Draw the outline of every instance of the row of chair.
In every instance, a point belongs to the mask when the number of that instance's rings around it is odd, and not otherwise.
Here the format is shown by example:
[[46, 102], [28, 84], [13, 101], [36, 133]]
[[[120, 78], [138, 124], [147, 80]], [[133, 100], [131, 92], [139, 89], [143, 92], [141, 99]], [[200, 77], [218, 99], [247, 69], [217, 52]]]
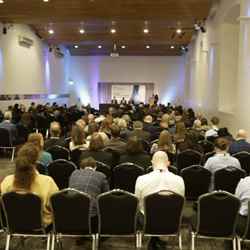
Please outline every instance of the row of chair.
[[[183, 209], [185, 200], [182, 196], [167, 190], [163, 190], [145, 197], [144, 202], [144, 218], [142, 223], [143, 227], [138, 226], [138, 207], [139, 201], [133, 194], [119, 190], [115, 190], [102, 194], [97, 197], [98, 220], [98, 229], [95, 233], [91, 227], [90, 209], [91, 199], [87, 194], [71, 189], [66, 189], [54, 194], [51, 198], [51, 205], [53, 213], [53, 230], [48, 230], [43, 227], [41, 213], [42, 202], [36, 194], [11, 192], [3, 195], [1, 200], [4, 214], [3, 218], [7, 221], [2, 226], [6, 234], [6, 250], [9, 249], [11, 237], [19, 236], [47, 237], [47, 250], [51, 249], [54, 250], [55, 245], [55, 241], [65, 237], [90, 237], [92, 240], [92, 249], [97, 249], [100, 237], [112, 237], [116, 236], [121, 237], [127, 236], [136, 238], [136, 247], [141, 249], [143, 236], [173, 236], [178, 237], [179, 243], [179, 248], [182, 249], [182, 244], [181, 229]], [[197, 238], [227, 239], [233, 241], [234, 250], [236, 250], [236, 242], [238, 239], [238, 246], [240, 250], [241, 240], [245, 241], [250, 239], [249, 222], [249, 217], [245, 232], [241, 235], [236, 235], [236, 230], [237, 218], [240, 206], [240, 201], [233, 195], [223, 191], [219, 191], [200, 196], [198, 202], [198, 211], [192, 223], [192, 250], [195, 250], [195, 242]], [[22, 211], [22, 216], [18, 213], [15, 211]]]
[[[135, 184], [138, 177], [153, 170], [151, 166], [145, 171], [143, 168], [132, 163], [122, 163], [112, 169], [105, 164], [97, 161], [97, 171], [104, 173], [109, 181], [112, 188], [119, 189], [134, 193]], [[186, 193], [186, 198], [189, 200], [197, 200], [199, 196], [208, 192], [211, 181], [211, 173], [203, 167], [199, 165], [196, 165], [185, 168], [179, 172], [174, 166], [170, 166], [169, 170], [174, 173], [182, 176], [184, 180]], [[228, 166], [226, 168], [218, 170], [214, 175], [215, 190], [224, 190], [234, 194], [237, 186], [241, 178], [243, 178], [247, 175], [245, 171], [237, 168]], [[48, 173], [56, 182], [60, 190], [67, 188], [69, 183], [69, 179], [72, 173], [76, 169], [76, 165], [66, 160], [57, 160], [48, 165]], [[45, 170], [42, 165], [38, 165], [39, 172], [43, 174]]]

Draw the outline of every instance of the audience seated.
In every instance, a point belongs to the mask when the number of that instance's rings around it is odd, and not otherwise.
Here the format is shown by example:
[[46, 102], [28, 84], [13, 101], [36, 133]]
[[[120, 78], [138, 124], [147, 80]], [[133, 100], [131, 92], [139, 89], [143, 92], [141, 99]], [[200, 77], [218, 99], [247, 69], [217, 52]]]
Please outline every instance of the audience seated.
[[133, 130], [130, 134], [130, 136], [136, 136], [142, 140], [149, 141], [150, 139], [150, 133], [146, 131], [143, 130], [143, 123], [140, 121], [135, 121], [133, 124]]
[[241, 129], [238, 132], [236, 137], [236, 141], [235, 141], [230, 145], [229, 149], [229, 153], [233, 155], [234, 154], [245, 151], [250, 153], [250, 143], [247, 142], [247, 132], [245, 130]]
[[[153, 155], [152, 162], [154, 171], [148, 174], [138, 177], [136, 183], [135, 190], [135, 194], [139, 200], [139, 208], [141, 213], [144, 214], [144, 210], [143, 201], [146, 196], [159, 191], [166, 190], [172, 191], [183, 196], [185, 195], [185, 188], [183, 178], [168, 171], [168, 168], [170, 164], [168, 157], [166, 153], [162, 151], [158, 151]], [[152, 237], [148, 246], [152, 249], [156, 249], [157, 246], [162, 244], [159, 238]]]
[[8, 130], [10, 135], [10, 140], [12, 144], [15, 144], [17, 140], [17, 132], [16, 125], [12, 123], [12, 115], [11, 111], [6, 111], [4, 114], [4, 119], [0, 124], [0, 128], [2, 128]]
[[60, 123], [56, 122], [52, 122], [50, 125], [50, 138], [45, 141], [44, 145], [44, 149], [47, 150], [51, 147], [56, 145], [64, 147], [65, 145], [65, 143], [64, 138], [62, 138], [60, 137], [61, 133], [61, 128]]
[[85, 134], [82, 128], [83, 127], [77, 126], [79, 125], [75, 125], [72, 127], [71, 136], [71, 141], [69, 145], [70, 150], [73, 151], [75, 149], [87, 150], [88, 146], [88, 145], [85, 140]]
[[212, 137], [217, 137], [218, 135], [219, 125], [220, 121], [219, 118], [214, 116], [214, 117], [211, 118], [211, 128], [205, 133], [205, 137], [207, 138]]
[[44, 146], [44, 142], [43, 135], [40, 133], [30, 133], [28, 137], [28, 142], [32, 143], [40, 150], [40, 154], [38, 160], [38, 162], [47, 167], [53, 160], [51, 154], [43, 150]]
[[98, 220], [97, 217], [97, 210], [96, 197], [100, 194], [109, 191], [109, 185], [106, 177], [103, 173], [95, 171], [96, 167], [96, 161], [91, 157], [87, 157], [89, 158], [81, 158], [80, 163], [80, 168], [79, 170], [75, 170], [70, 177], [69, 183], [69, 187], [81, 191], [90, 195], [92, 199], [90, 214], [91, 214], [91, 218], [92, 228], [94, 228], [94, 231], [97, 231]]
[[111, 167], [114, 166], [112, 155], [110, 152], [103, 151], [104, 147], [104, 143], [101, 135], [99, 134], [101, 133], [94, 133], [91, 138], [88, 150], [82, 152], [80, 157], [83, 159], [85, 158], [92, 157], [97, 161], [104, 163]]
[[[43, 221], [46, 226], [50, 225], [52, 222], [52, 212], [50, 208], [49, 200], [51, 196], [58, 191], [58, 188], [54, 181], [51, 177], [39, 174], [36, 168], [36, 163], [38, 159], [41, 150], [32, 143], [27, 143], [19, 150], [15, 165], [15, 171], [14, 175], [10, 175], [5, 178], [1, 184], [1, 192], [2, 194], [13, 191], [28, 192], [34, 193], [39, 196], [42, 200], [42, 208], [43, 206], [42, 215]], [[20, 210], [16, 212], [21, 212]]]
[[119, 163], [127, 163], [127, 162], [136, 164], [142, 167], [146, 170], [150, 165], [151, 167], [151, 156], [148, 154], [144, 152], [143, 144], [139, 138], [135, 136], [131, 136], [128, 140], [126, 147], [126, 153], [122, 154], [120, 157]]
[[214, 189], [214, 175], [217, 170], [222, 169], [226, 167], [235, 167], [241, 169], [241, 166], [239, 160], [234, 157], [230, 156], [228, 152], [227, 153], [229, 144], [227, 140], [223, 138], [218, 138], [220, 139], [216, 139], [215, 144], [215, 148], [216, 154], [208, 159], [204, 167], [209, 170], [212, 174], [211, 179], [210, 189], [208, 190], [213, 191]]

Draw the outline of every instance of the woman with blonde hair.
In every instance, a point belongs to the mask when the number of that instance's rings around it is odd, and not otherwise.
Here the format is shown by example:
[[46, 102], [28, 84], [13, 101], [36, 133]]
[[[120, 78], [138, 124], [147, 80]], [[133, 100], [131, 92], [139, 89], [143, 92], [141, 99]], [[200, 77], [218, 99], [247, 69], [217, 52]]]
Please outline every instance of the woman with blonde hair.
[[45, 175], [41, 175], [36, 169], [36, 163], [39, 157], [40, 149], [32, 143], [25, 143], [19, 151], [16, 159], [15, 166], [15, 170], [14, 174], [6, 177], [1, 184], [1, 192], [2, 194], [13, 191], [31, 192], [37, 195], [41, 198], [42, 202], [42, 216], [44, 225], [47, 226], [52, 223], [52, 213], [50, 207], [49, 201], [51, 196], [58, 191], [58, 188], [54, 181], [51, 177]]
[[72, 152], [75, 149], [87, 150], [88, 146], [85, 140], [85, 134], [82, 128], [77, 125], [76, 125], [72, 127], [71, 136], [71, 141], [69, 145], [69, 148]]
[[30, 134], [29, 134], [27, 142], [31, 143], [36, 146], [39, 150], [39, 155], [38, 162], [45, 166], [46, 168], [53, 160], [51, 154], [43, 150], [44, 146], [44, 142], [43, 135], [40, 133], [32, 133]]

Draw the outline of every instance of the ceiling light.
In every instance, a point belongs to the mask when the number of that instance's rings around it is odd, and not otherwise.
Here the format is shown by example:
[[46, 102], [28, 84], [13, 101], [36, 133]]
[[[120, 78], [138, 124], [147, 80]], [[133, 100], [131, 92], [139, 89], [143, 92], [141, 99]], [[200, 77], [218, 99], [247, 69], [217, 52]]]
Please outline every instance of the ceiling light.
[[49, 0], [43, 0], [43, 2], [49, 2]]
[[150, 49], [150, 45], [147, 45], [146, 48], [149, 49]]
[[98, 45], [98, 48], [101, 49], [102, 47], [102, 45]]
[[173, 49], [175, 49], [175, 46], [172, 45], [170, 48]]
[[127, 47], [124, 45], [122, 45], [121, 48], [124, 49]]
[[54, 30], [53, 29], [49, 29], [48, 32], [50, 34], [54, 34]]
[[176, 30], [177, 35], [178, 34], [181, 34], [182, 32], [182, 28], [181, 30], [180, 28]]
[[85, 32], [85, 30], [83, 29], [81, 29], [79, 30], [80, 34], [84, 34]]
[[0, 0], [0, 4], [3, 4], [4, 2], [4, 0]]
[[143, 32], [146, 34], [150, 33], [149, 32], [149, 29], [148, 28], [144, 28]]
[[74, 45], [75, 50], [76, 49], [80, 47], [78, 45]]
[[113, 34], [117, 33], [116, 32], [116, 29], [113, 28], [109, 31]]

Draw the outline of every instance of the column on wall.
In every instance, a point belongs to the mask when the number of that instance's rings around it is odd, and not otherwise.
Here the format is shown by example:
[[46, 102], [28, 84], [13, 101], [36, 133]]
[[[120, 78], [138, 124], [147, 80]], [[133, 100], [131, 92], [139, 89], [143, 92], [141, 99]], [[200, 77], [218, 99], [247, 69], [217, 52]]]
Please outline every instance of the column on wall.
[[240, 26], [239, 49], [239, 57], [238, 80], [238, 84], [237, 91], [238, 89], [237, 108], [237, 114], [236, 116], [239, 127], [246, 129], [250, 132], [250, 116], [249, 112], [250, 102], [250, 0], [241, 0], [241, 7]]

